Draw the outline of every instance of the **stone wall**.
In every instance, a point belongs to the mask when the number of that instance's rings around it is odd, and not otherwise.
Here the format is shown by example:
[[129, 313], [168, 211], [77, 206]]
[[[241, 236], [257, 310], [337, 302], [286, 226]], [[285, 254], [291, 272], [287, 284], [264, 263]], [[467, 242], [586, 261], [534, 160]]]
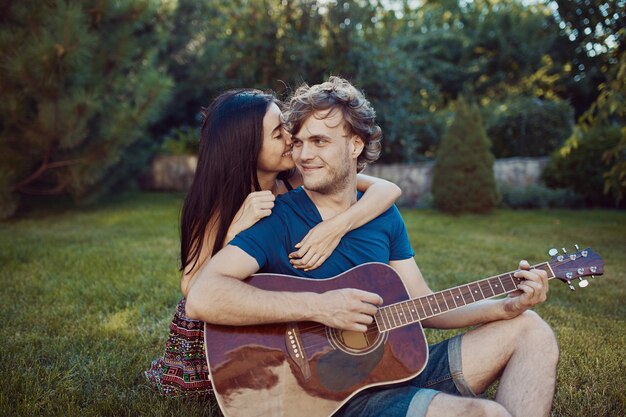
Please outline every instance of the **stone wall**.
[[[386, 179], [395, 183], [402, 189], [403, 193], [397, 205], [412, 207], [420, 204], [421, 200], [430, 194], [431, 188], [433, 162], [420, 162], [407, 164], [375, 164], [367, 168], [363, 173]], [[143, 188], [152, 190], [171, 191], [184, 191], [192, 184], [193, 174], [197, 164], [197, 158], [193, 156], [158, 156], [152, 161], [151, 172], [142, 182]], [[540, 158], [510, 158], [496, 160], [494, 167], [495, 178], [498, 183], [513, 186], [524, 186], [539, 182], [541, 172], [548, 161], [547, 157]]]
[[[395, 183], [402, 189], [403, 193], [397, 205], [413, 207], [420, 204], [421, 200], [431, 192], [432, 170], [435, 162], [421, 162], [406, 164], [375, 164], [367, 168], [363, 173], [386, 179]], [[496, 159], [494, 166], [494, 174], [498, 184], [522, 187], [539, 182], [542, 171], [548, 161], [548, 157], [532, 158], [523, 158]]]
[[154, 158], [151, 163], [150, 171], [140, 177], [140, 184], [143, 189], [159, 191], [185, 191], [191, 186], [194, 174], [197, 164], [197, 157], [194, 155], [178, 155], [174, 156], [168, 155], [161, 155]]

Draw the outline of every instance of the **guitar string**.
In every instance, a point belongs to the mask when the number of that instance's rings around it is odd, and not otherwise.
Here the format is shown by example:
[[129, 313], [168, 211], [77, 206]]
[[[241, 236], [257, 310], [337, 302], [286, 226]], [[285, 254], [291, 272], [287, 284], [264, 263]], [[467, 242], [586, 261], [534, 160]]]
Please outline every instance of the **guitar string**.
[[[497, 278], [500, 279], [508, 275], [512, 280], [517, 280], [519, 285], [520, 279], [512, 276], [517, 271], [511, 271], [509, 272], [479, 280], [466, 284], [462, 284], [458, 286], [443, 290], [437, 292], [429, 295], [402, 301], [384, 306], [382, 307], [389, 307], [393, 305], [398, 305], [412, 301], [418, 301], [437, 294], [441, 294], [445, 303], [451, 302], [456, 305], [446, 311], [454, 310], [465, 306], [474, 303], [474, 300], [467, 302], [465, 300], [465, 296], [461, 293], [465, 305], [457, 306], [454, 300], [443, 294], [443, 292], [468, 286], [474, 284], [486, 283], [488, 280]], [[399, 326], [394, 326], [387, 330], [383, 330], [383, 332], [404, 326], [405, 325], [414, 323], [437, 315], [439, 314], [433, 314], [429, 315], [423, 308], [422, 310], [427, 316], [423, 318], [419, 318], [419, 312], [418, 315], [419, 320], [411, 319], [411, 322], [403, 323]], [[493, 295], [484, 297], [480, 301], [507, 294], [516, 291], [517, 287], [512, 289], [500, 294], [496, 294], [492, 291]], [[324, 328], [327, 326], [317, 323], [311, 326], [302, 328], [301, 331], [315, 330], [319, 328]], [[562, 265], [580, 260], [581, 256], [574, 259], [567, 258], [559, 262]], [[531, 266], [534, 268], [547, 264], [549, 265], [551, 261], [547, 261]], [[392, 317], [398, 317], [398, 321], [401, 322], [401, 318], [396, 314], [398, 313], [391, 312]], [[429, 301], [425, 300], [428, 305], [432, 308]], [[377, 332], [379, 331], [377, 326], [375, 326]], [[548, 279], [556, 278], [554, 276]], [[366, 332], [365, 334], [370, 334]]]
[[[323, 338], [320, 342], [306, 344], [306, 348], [313, 349], [329, 345], [326, 328], [329, 327], [320, 323], [310, 322], [314, 324], [302, 328], [298, 328], [298, 332], [301, 333], [301, 339], [303, 336], [314, 335]], [[428, 315], [422, 319], [417, 320], [413, 320], [410, 322], [404, 323], [399, 326], [393, 326], [386, 330], [380, 331], [376, 323], [368, 324], [368, 329], [363, 334], [369, 338], [374, 335], [377, 336], [376, 340], [378, 340], [378, 335], [412, 324], [420, 323], [420, 321], [435, 316], [436, 315]], [[493, 278], [497, 278], [511, 274], [516, 271], [510, 272], [476, 281], [468, 284], [463, 284], [455, 288], [473, 284]], [[427, 297], [426, 295], [412, 300], [406, 300], [396, 303], [384, 306], [387, 307]], [[574, 259], [568, 258], [561, 262], [561, 265], [563, 265], [580, 259], [580, 257]], [[479, 301], [501, 295], [507, 294], [515, 291], [515, 289], [490, 297], [485, 297]], [[457, 306], [449, 309], [449, 311], [464, 307], [466, 305], [474, 303], [474, 300], [461, 306]], [[550, 261], [535, 265], [537, 266], [546, 263]], [[440, 293], [447, 290], [443, 290], [436, 293]], [[392, 311], [391, 315], [395, 315]], [[397, 320], [401, 322], [400, 318]]]
[[[439, 294], [452, 289], [468, 286], [474, 284], [494, 278], [498, 278], [501, 276], [495, 276], [456, 287], [413, 299], [405, 300], [384, 306], [383, 307], [387, 308], [391, 306], [405, 304], [411, 301], [418, 301], [424, 299], [431, 309], [433, 310], [431, 305], [427, 298], [435, 294]], [[418, 320], [411, 318], [410, 322], [402, 323], [403, 318], [398, 315], [398, 313], [390, 312], [391, 315], [396, 318], [402, 324], [399, 326], [392, 325], [390, 329], [381, 331], [384, 332], [391, 330], [421, 321], [436, 315], [438, 314], [428, 314], [425, 309], [421, 309], [426, 316], [422, 318], [419, 317], [419, 313], [416, 313]], [[465, 301], [466, 297], [462, 294], [464, 303], [462, 306], [458, 306], [454, 300], [448, 296], [441, 294], [445, 303], [454, 303], [455, 306], [446, 310], [445, 312], [461, 308], [476, 301], [472, 300]], [[322, 324], [316, 323], [310, 326], [301, 328], [300, 331], [306, 332], [309, 331], [314, 331], [318, 329], [328, 327]], [[485, 297], [479, 301], [497, 296], [506, 294], [514, 291], [517, 289], [511, 289], [506, 292]], [[374, 333], [379, 332], [378, 327], [374, 323]], [[366, 335], [370, 335], [369, 328], [365, 333]], [[404, 311], [404, 306], [399, 308]], [[506, 273], [501, 275], [504, 276], [510, 273]]]

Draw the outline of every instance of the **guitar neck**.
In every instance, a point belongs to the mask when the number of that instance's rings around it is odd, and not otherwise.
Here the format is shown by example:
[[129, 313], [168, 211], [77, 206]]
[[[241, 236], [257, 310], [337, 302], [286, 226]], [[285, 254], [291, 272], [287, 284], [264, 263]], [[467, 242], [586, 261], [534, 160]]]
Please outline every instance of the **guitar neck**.
[[[408, 325], [481, 301], [516, 291], [518, 284], [523, 280], [513, 276], [514, 271], [484, 279], [402, 302], [381, 307], [375, 315], [375, 320], [380, 331], [383, 332]], [[556, 277], [547, 261], [540, 264], [532, 266], [533, 269], [540, 269], [548, 273], [548, 280]]]

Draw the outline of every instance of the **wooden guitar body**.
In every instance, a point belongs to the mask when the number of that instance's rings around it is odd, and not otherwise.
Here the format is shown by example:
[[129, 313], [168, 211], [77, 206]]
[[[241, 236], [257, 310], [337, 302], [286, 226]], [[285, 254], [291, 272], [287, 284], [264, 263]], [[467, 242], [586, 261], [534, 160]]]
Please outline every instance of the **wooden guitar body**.
[[[341, 288], [356, 288], [382, 295], [384, 303], [374, 316], [375, 320], [365, 333], [341, 331], [313, 322], [302, 322], [249, 326], [226, 326], [205, 324], [205, 344], [210, 373], [218, 402], [226, 417], [274, 416], [281, 417], [318, 417], [330, 416], [352, 397], [368, 387], [398, 383], [416, 376], [422, 371], [428, 359], [428, 349], [420, 321], [484, 300], [516, 291], [523, 278], [517, 278], [514, 271], [411, 299], [401, 279], [390, 266], [379, 263], [368, 263], [354, 268], [333, 278], [318, 280], [271, 274], [258, 274], [246, 279], [248, 284], [264, 290], [320, 293]], [[532, 267], [546, 272], [548, 279], [557, 278], [565, 282], [573, 289], [572, 281], [578, 278], [580, 287], [584, 288], [589, 283], [582, 277], [603, 275], [603, 259], [589, 248], [577, 252], [570, 254], [551, 251], [552, 260]]]
[[[329, 416], [350, 398], [367, 387], [403, 381], [418, 375], [428, 360], [428, 349], [422, 328], [419, 322], [381, 333], [374, 322], [366, 333], [343, 332], [312, 322], [298, 322], [252, 326], [237, 326], [205, 325], [205, 341], [211, 377], [219, 404], [225, 417], [270, 416]], [[247, 283], [261, 289], [277, 291], [303, 291], [320, 293], [341, 288], [356, 288], [378, 293], [386, 305], [409, 300], [407, 290], [396, 272], [386, 264], [370, 263], [350, 270], [336, 277], [322, 280], [299, 278], [282, 275], [258, 274], [248, 278]]]

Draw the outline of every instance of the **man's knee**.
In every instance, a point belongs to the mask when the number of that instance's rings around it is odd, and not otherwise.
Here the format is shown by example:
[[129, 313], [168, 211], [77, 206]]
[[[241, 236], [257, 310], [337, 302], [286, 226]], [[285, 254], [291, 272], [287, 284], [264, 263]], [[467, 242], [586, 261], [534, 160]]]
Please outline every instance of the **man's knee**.
[[559, 352], [558, 343], [553, 331], [549, 325], [538, 314], [531, 310], [527, 310], [521, 315], [514, 319], [517, 323], [518, 327], [517, 331], [520, 344], [526, 344], [525, 349], [531, 348], [541, 352], [541, 356], [556, 363], [559, 357]]
[[510, 413], [500, 404], [494, 401], [480, 400], [480, 409], [482, 413], [477, 415], [488, 417], [512, 417]]
[[494, 401], [475, 398], [466, 398], [439, 394], [434, 398], [426, 414], [426, 417], [439, 417], [455, 415], [466, 417], [511, 417], [511, 414], [500, 404]]

